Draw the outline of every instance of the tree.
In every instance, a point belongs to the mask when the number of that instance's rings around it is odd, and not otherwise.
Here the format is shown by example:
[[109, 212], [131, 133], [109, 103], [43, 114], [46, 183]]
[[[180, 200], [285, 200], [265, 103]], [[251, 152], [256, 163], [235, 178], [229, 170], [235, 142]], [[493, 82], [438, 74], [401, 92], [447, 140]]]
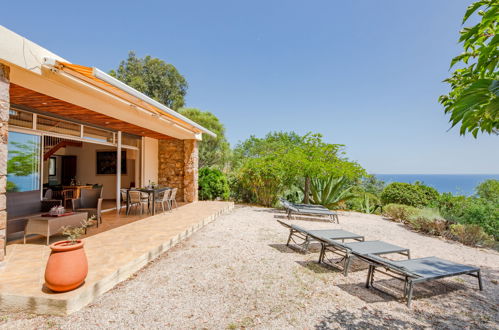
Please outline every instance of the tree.
[[230, 154], [230, 147], [225, 135], [225, 130], [224, 126], [215, 115], [209, 112], [193, 108], [179, 108], [179, 113], [217, 134], [217, 138], [206, 135], [208, 134], [203, 135], [203, 139], [199, 144], [199, 167], [216, 167], [220, 169], [224, 169]]
[[458, 63], [463, 66], [455, 70], [445, 82], [450, 83], [451, 91], [446, 95], [440, 96], [439, 101], [444, 107], [446, 113], [451, 113], [450, 120], [452, 127], [460, 123], [460, 134], [471, 133], [476, 139], [478, 132], [485, 132], [491, 134], [499, 134], [499, 74], [497, 69], [499, 61], [499, 24], [498, 20], [499, 14], [499, 2], [495, 0], [482, 0], [474, 3], [468, 7], [463, 19], [463, 25], [476, 12], [482, 19], [475, 26], [463, 28], [460, 32], [461, 36], [459, 41], [463, 43], [464, 52], [451, 60], [451, 69]]
[[277, 200], [277, 194], [283, 193], [287, 189], [295, 185], [304, 186], [305, 197], [304, 201], [308, 203], [310, 195], [310, 184], [311, 178], [325, 178], [332, 175], [339, 176], [345, 176], [349, 181], [358, 178], [365, 174], [364, 170], [357, 163], [350, 161], [344, 157], [343, 146], [336, 144], [330, 144], [323, 142], [321, 135], [309, 133], [301, 136], [293, 132], [275, 132], [267, 134], [264, 138], [257, 138], [253, 136], [241, 143], [235, 148], [232, 163], [234, 170], [238, 175], [240, 181], [246, 183], [246, 187], [250, 187], [259, 202], [263, 201], [259, 196], [264, 196], [266, 204]]
[[122, 60], [117, 70], [111, 70], [109, 74], [130, 86], [172, 109], [176, 110], [185, 105], [184, 98], [186, 94], [188, 86], [186, 79], [180, 74], [174, 66], [160, 59], [149, 56], [142, 58], [138, 58], [134, 52], [130, 51], [126, 60]]

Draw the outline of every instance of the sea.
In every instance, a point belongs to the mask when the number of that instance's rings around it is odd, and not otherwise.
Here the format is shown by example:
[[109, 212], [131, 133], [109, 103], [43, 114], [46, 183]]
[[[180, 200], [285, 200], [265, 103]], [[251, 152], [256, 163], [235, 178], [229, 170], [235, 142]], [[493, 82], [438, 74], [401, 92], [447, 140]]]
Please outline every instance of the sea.
[[455, 195], [461, 195], [470, 196], [475, 194], [475, 187], [482, 182], [488, 179], [492, 179], [499, 180], [499, 174], [375, 174], [376, 177], [388, 184], [392, 182], [399, 182], [412, 183], [419, 181], [426, 185], [431, 186], [441, 193], [449, 192]]

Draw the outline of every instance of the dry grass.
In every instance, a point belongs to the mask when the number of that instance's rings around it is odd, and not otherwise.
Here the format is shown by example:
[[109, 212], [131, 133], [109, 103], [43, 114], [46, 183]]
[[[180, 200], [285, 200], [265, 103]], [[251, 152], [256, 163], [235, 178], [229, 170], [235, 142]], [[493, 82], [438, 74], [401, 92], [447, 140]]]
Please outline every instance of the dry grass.
[[[499, 254], [493, 250], [472, 248], [458, 243], [415, 233], [396, 223], [385, 220], [378, 216], [353, 213], [340, 215], [340, 225], [322, 222], [294, 220], [302, 226], [309, 228], [340, 228], [366, 235], [367, 239], [382, 239], [398, 245], [409, 247], [414, 258], [434, 255], [451, 260], [481, 266], [483, 271], [485, 291], [479, 292], [474, 278], [462, 277], [417, 286], [412, 310], [395, 298], [363, 287], [367, 270], [358, 262], [347, 279], [339, 271], [316, 264], [318, 253], [300, 254], [284, 246], [288, 232], [275, 221], [276, 210], [244, 206], [215, 221], [161, 257], [137, 274], [82, 310], [67, 317], [35, 316], [23, 313], [0, 314], [0, 327], [13, 329], [26, 328], [98, 329], [105, 328], [163, 328], [230, 329], [253, 328], [261, 329], [400, 328], [497, 328], [499, 316], [498, 306]], [[386, 288], [399, 289], [401, 284], [391, 281], [379, 281]]]

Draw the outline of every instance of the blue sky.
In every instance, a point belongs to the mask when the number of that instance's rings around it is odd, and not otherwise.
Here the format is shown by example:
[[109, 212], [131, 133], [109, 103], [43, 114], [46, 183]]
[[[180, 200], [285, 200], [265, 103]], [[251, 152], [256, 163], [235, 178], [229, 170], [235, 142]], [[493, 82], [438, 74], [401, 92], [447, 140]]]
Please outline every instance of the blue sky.
[[273, 130], [322, 133], [327, 142], [345, 144], [347, 155], [373, 173], [499, 173], [499, 137], [482, 135], [477, 139], [459, 136], [457, 129], [449, 130], [448, 120], [437, 101], [438, 96], [448, 90], [442, 80], [447, 78], [450, 59], [462, 51], [457, 42], [461, 19], [471, 1], [453, 0], [430, 0], [408, 1], [393, 0], [317, 1], [216, 1], [102, 1], [79, 2], [33, 1], [28, 11], [26, 1], [8, 1], [1, 6], [10, 15], [3, 15], [1, 24], [54, 52], [74, 63], [97, 67], [107, 71], [118, 66], [130, 50], [135, 50], [139, 56], [152, 55], [173, 63], [189, 82], [187, 106], [212, 111], [225, 125], [232, 145], [252, 135], [262, 136]]

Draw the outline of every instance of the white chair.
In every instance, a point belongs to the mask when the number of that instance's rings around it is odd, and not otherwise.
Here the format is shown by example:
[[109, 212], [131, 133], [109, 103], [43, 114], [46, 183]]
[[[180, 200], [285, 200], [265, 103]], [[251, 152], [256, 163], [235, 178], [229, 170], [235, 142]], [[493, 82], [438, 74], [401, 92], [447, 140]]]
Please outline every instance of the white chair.
[[162, 208], [162, 211], [165, 212], [165, 202], [166, 204], [168, 209], [171, 210], [168, 200], [169, 200], [171, 193], [172, 190], [170, 189], [168, 190], [166, 190], [159, 195], [155, 202], [156, 203], [160, 203]]
[[174, 188], [170, 190], [171, 192], [169, 197], [168, 200], [169, 209], [172, 210], [173, 206], [173, 203], [175, 203], [175, 208], [177, 208], [176, 195], [178, 189], [176, 188]]

